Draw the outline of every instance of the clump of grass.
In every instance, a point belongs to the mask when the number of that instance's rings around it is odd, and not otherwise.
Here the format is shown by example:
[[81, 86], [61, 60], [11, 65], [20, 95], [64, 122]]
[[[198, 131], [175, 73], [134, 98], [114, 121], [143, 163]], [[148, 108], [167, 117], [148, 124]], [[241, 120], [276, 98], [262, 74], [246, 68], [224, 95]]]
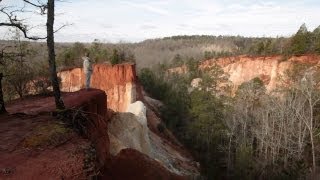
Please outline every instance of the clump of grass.
[[72, 129], [76, 132], [82, 136], [86, 137], [88, 132], [87, 133], [88, 124], [90, 120], [87, 115], [85, 111], [81, 110], [84, 108], [79, 108], [77, 109], [68, 109], [56, 111], [53, 115], [54, 116], [59, 120], [65, 123], [67, 127], [71, 128]]
[[97, 165], [97, 161], [98, 159], [96, 150], [93, 145], [92, 145], [85, 149], [84, 150], [85, 155], [84, 162], [83, 171], [84, 171], [88, 179], [98, 179], [98, 177], [100, 174], [99, 168], [100, 169]]
[[66, 127], [65, 126], [65, 125], [58, 122], [53, 122], [44, 125], [40, 125], [33, 130], [30, 136], [29, 136], [24, 140], [23, 145], [24, 147], [29, 148], [39, 148], [51, 146], [56, 146], [65, 142], [70, 138], [70, 134], [72, 133], [72, 130]]

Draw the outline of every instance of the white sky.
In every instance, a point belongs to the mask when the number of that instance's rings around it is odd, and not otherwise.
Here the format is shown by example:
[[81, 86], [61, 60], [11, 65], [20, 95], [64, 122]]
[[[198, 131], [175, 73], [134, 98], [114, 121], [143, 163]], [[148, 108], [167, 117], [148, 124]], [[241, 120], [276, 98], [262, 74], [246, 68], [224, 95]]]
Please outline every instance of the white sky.
[[[276, 1], [262, 0], [263, 1], [255, 0], [193, 0], [64, 0], [68, 2], [60, 2], [56, 3], [57, 14], [56, 19], [56, 27], [66, 23], [73, 24], [56, 33], [56, 41], [65, 42], [92, 42], [95, 38], [105, 42], [116, 42], [120, 41], [135, 42], [151, 38], [156, 38], [177, 35], [231, 35], [254, 36], [287, 36], [295, 33], [302, 23], [306, 23], [310, 31], [320, 25], [320, 0], [281, 0]], [[45, 22], [45, 17], [37, 17], [30, 15], [23, 15], [32, 24], [36, 25], [40, 22]], [[18, 0], [2, 0], [1, 6], [8, 4], [17, 4]], [[5, 38], [8, 31], [0, 27], [0, 38]], [[36, 35], [40, 35], [44, 32], [38, 28], [34, 28], [31, 32]]]

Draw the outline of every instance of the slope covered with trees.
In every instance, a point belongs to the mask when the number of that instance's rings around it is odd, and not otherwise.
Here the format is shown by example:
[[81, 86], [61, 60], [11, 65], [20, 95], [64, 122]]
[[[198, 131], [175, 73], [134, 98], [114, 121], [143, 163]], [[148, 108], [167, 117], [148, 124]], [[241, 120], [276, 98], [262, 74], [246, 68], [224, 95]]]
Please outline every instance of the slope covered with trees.
[[[319, 144], [320, 140], [318, 135], [320, 122], [318, 109], [320, 93], [318, 89], [320, 81], [319, 76], [320, 69], [297, 64], [281, 78], [288, 83], [284, 86], [279, 86], [275, 91], [268, 93], [262, 80], [258, 78], [243, 83], [238, 89], [234, 97], [228, 95], [230, 83], [221, 69], [217, 66], [208, 71], [200, 71], [196, 69], [185, 74], [168, 74], [165, 68], [159, 67], [153, 70], [143, 69], [140, 74], [140, 80], [146, 91], [154, 97], [163, 101], [165, 105], [162, 110], [162, 117], [166, 124], [193, 152], [202, 165], [203, 175], [210, 179], [303, 179], [315, 175], [318, 171], [319, 159], [318, 155], [320, 151]], [[198, 87], [190, 88], [190, 81], [196, 77], [202, 78]], [[218, 84], [226, 84], [223, 88]]]

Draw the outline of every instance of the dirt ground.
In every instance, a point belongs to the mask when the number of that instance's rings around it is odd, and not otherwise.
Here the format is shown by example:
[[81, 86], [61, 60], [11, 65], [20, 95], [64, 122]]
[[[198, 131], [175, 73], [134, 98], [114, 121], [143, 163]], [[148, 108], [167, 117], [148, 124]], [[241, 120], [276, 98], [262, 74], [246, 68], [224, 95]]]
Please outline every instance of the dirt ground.
[[[8, 114], [0, 116], [0, 179], [85, 179], [84, 166], [85, 150], [89, 148], [90, 144], [88, 140], [81, 137], [69, 129], [52, 117], [50, 112], [55, 109], [53, 97], [38, 96], [26, 98], [22, 100], [17, 100], [7, 105]], [[72, 93], [64, 93], [63, 96], [65, 103], [68, 107], [76, 106], [82, 103], [86, 100], [88, 96], [93, 96], [98, 92], [93, 90], [91, 91], [83, 91]]]

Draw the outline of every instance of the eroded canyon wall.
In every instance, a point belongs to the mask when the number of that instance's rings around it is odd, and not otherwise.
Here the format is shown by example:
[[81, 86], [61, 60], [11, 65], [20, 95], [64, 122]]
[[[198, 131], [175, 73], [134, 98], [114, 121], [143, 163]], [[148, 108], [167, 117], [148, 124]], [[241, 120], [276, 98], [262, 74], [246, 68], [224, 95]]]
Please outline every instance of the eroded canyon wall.
[[236, 87], [240, 86], [243, 82], [251, 81], [254, 78], [259, 77], [265, 84], [268, 91], [274, 90], [280, 82], [280, 78], [296, 63], [303, 63], [308, 64], [312, 66], [320, 65], [320, 56], [314, 55], [305, 55], [301, 56], [295, 56], [288, 58], [281, 56], [266, 56], [268, 57], [261, 56], [257, 57], [243, 56], [236, 56], [214, 59], [203, 61], [198, 68], [203, 69], [207, 68], [216, 64], [220, 65], [223, 69], [225, 73], [229, 74], [229, 79], [233, 84]]
[[[125, 64], [112, 65], [106, 64], [98, 64], [93, 66], [93, 73], [91, 79], [91, 87], [94, 88], [100, 89], [106, 92], [107, 96], [108, 96], [107, 101], [108, 108], [112, 109], [113, 111], [120, 112], [126, 112], [128, 105], [134, 102], [139, 99], [140, 95], [140, 91], [137, 85], [137, 79], [136, 75], [135, 64], [127, 63]], [[84, 87], [85, 77], [82, 68], [74, 68], [76, 69], [65, 70], [58, 73], [58, 75], [61, 79], [61, 90], [67, 92], [73, 92], [78, 90]]]

